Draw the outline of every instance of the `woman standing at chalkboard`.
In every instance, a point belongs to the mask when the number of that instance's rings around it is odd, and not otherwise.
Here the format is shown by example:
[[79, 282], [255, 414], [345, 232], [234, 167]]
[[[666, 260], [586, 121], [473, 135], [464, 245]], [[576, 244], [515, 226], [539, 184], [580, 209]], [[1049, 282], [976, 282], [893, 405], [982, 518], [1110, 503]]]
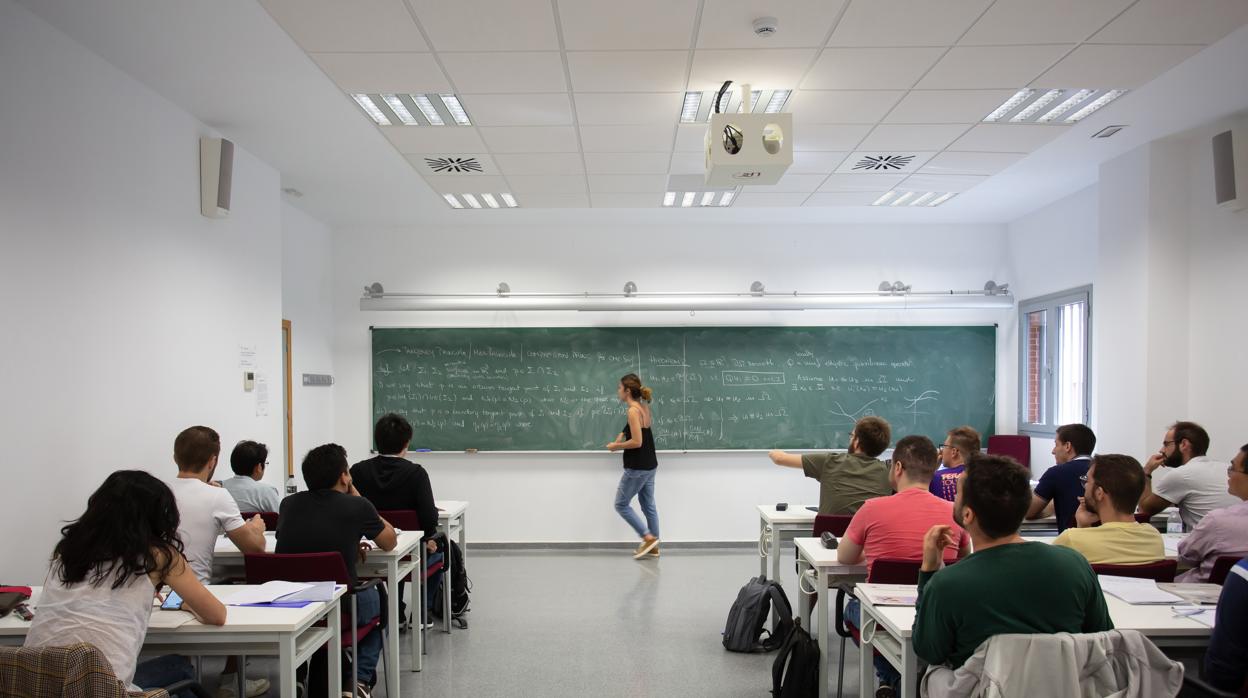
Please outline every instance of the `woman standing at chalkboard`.
[[[615, 502], [615, 510], [636, 532], [642, 539], [634, 554], [634, 559], [659, 556], [659, 531], [658, 516], [654, 495], [654, 479], [657, 462], [652, 426], [652, 417], [649, 405], [652, 395], [651, 389], [642, 385], [640, 378], [631, 372], [621, 378], [617, 391], [618, 398], [627, 405], [627, 423], [614, 442], [606, 444], [609, 451], [623, 450], [624, 472], [618, 485]], [[637, 497], [646, 520], [644, 525], [631, 506], [632, 497]]]

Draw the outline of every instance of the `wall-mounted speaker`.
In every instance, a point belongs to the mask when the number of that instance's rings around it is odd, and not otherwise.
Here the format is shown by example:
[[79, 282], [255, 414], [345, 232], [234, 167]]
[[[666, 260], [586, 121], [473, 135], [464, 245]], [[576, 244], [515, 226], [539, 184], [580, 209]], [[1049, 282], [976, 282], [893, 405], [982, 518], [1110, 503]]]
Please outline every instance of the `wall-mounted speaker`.
[[1218, 206], [1234, 210], [1244, 209], [1248, 204], [1248, 124], [1244, 124], [1216, 134], [1212, 139], [1215, 197]]
[[234, 146], [231, 141], [219, 138], [200, 138], [201, 189], [201, 214], [210, 218], [223, 218], [229, 215], [230, 207]]

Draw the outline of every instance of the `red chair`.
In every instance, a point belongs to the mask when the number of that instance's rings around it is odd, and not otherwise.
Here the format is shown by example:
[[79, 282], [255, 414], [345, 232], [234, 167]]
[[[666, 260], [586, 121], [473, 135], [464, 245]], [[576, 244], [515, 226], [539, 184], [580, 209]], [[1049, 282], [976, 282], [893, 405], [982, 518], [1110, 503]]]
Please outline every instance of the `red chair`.
[[838, 538], [844, 536], [852, 519], [852, 515], [830, 514], [817, 514], [815, 520], [812, 533], [812, 536], [819, 537], [825, 532], [830, 532]]
[[[421, 531], [425, 530], [416, 511], [412, 510], [384, 510], [377, 513], [393, 526], [403, 531]], [[447, 557], [444, 553], [442, 560], [429, 565], [426, 559], [427, 550], [422, 544], [420, 548], [422, 566], [425, 570], [422, 578], [418, 595], [421, 604], [425, 604], [427, 582], [430, 577], [444, 569]], [[409, 574], [403, 578], [402, 582], [410, 582], [413, 575]], [[422, 643], [422, 648], [427, 654], [427, 643]], [[424, 634], [424, 624], [422, 621], [421, 630]], [[411, 619], [405, 619], [409, 623], [416, 622]], [[398, 589], [394, 592], [397, 602]], [[413, 608], [408, 610], [413, 613]], [[403, 560], [408, 561], [410, 557]]]
[[987, 454], [1007, 456], [1012, 458], [1030, 470], [1031, 442], [1030, 437], [1023, 435], [1008, 435], [996, 434], [988, 437], [987, 444]]
[[[342, 629], [341, 640], [343, 647], [350, 646], [352, 651], [352, 671], [358, 666], [358, 642], [375, 630], [380, 631], [381, 618], [385, 615], [384, 609], [376, 618], [357, 628], [358, 618], [357, 594], [377, 585], [380, 580], [374, 579], [352, 586], [345, 561], [339, 552], [279, 554], [273, 553], [248, 553], [244, 555], [246, 580], [248, 584], [262, 584], [269, 581], [311, 582], [330, 581], [347, 586], [347, 593], [350, 598], [350, 625]], [[353, 698], [356, 694], [356, 681], [353, 675], [351, 682]], [[384, 666], [386, 654], [384, 646], [385, 636], [383, 632], [382, 662]]]
[[[893, 584], [917, 584], [918, 576], [922, 562], [918, 560], [906, 560], [887, 558], [880, 558], [873, 561], [867, 580], [868, 583]], [[857, 645], [860, 641], [860, 631], [858, 627], [844, 620], [844, 610], [847, 596], [853, 595], [842, 588], [837, 588], [835, 628], [841, 640], [838, 675], [838, 698], [842, 695], [843, 687], [844, 658], [847, 639], [852, 638]], [[861, 661], [869, 661], [864, 657]]]
[[280, 514], [276, 512], [242, 512], [241, 515], [244, 520], [249, 520], [254, 516], [258, 514], [264, 522], [267, 531], [276, 531]]
[[1214, 584], [1223, 585], [1232, 567], [1242, 558], [1238, 556], [1219, 556], [1216, 560], [1210, 574], [1208, 582]]
[[1161, 560], [1149, 563], [1125, 565], [1107, 564], [1092, 564], [1093, 571], [1099, 575], [1104, 575], [1148, 579], [1152, 579], [1158, 582], [1170, 583], [1174, 581], [1177, 570], [1177, 560]]

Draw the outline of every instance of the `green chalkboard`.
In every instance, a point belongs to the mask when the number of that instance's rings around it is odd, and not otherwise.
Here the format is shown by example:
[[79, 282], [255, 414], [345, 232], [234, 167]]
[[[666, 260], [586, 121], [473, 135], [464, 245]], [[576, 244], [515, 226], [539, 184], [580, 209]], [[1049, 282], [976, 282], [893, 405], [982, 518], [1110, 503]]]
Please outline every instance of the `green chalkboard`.
[[625, 409], [615, 396], [619, 377], [636, 371], [655, 392], [652, 408], [656, 446], [667, 450], [799, 448], [845, 448], [854, 421], [872, 413], [890, 420], [896, 437], [920, 433], [939, 440], [953, 426], [968, 424], [986, 435], [994, 432], [996, 328], [989, 326], [923, 327], [676, 327], [444, 329], [372, 328], [372, 418], [393, 411], [407, 416], [415, 431], [412, 447], [438, 451], [481, 450], [598, 450], [615, 437], [625, 423]]

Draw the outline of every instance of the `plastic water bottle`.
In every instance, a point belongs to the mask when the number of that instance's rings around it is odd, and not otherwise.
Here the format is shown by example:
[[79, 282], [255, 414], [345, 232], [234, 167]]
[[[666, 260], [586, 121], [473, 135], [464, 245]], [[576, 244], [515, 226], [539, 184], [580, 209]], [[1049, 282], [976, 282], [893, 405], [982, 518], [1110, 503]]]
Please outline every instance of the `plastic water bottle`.
[[1167, 517], [1166, 534], [1179, 534], [1183, 533], [1183, 523], [1180, 515], [1177, 509], [1172, 509], [1169, 513]]

